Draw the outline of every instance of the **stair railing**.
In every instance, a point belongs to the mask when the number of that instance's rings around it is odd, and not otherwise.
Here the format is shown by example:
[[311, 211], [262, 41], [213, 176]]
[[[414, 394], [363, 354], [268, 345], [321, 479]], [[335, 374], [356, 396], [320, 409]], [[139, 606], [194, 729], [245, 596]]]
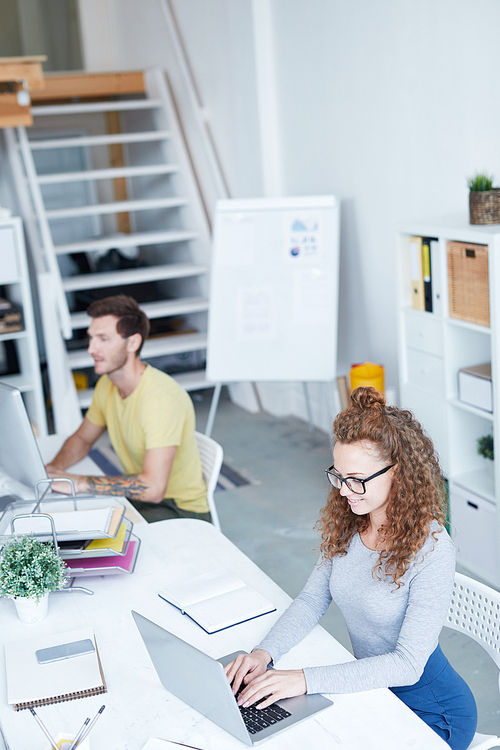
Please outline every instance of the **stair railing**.
[[[21, 198], [23, 214], [33, 252], [38, 257], [36, 261], [40, 271], [47, 270], [52, 275], [58, 320], [63, 337], [67, 339], [72, 337], [70, 314], [63, 286], [62, 279], [42, 196], [33, 157], [25, 128], [20, 126], [16, 128], [17, 140], [11, 127], [6, 129], [6, 138], [10, 153], [13, 157], [11, 161], [19, 193], [25, 193], [26, 180], [29, 186], [30, 197]], [[38, 232], [34, 228], [34, 219], [31, 207], [33, 205]], [[22, 166], [15, 158], [16, 153], [21, 154]]]

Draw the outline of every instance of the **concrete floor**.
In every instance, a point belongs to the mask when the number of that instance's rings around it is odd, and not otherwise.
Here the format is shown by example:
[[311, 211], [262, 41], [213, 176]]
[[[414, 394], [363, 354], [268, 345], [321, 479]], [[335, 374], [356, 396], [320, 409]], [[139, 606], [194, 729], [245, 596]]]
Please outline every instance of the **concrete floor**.
[[[307, 424], [293, 417], [277, 419], [263, 412], [252, 415], [234, 406], [223, 392], [211, 436], [223, 446], [226, 463], [252, 480], [251, 484], [216, 494], [216, 503], [223, 532], [292, 597], [298, 594], [309, 575], [316, 560], [319, 541], [314, 526], [327, 495], [328, 485], [323, 470], [331, 464], [329, 436], [320, 431], [309, 432]], [[479, 714], [479, 732], [500, 735], [500, 702], [497, 667], [480, 646], [463, 634], [444, 628], [440, 639], [442, 648], [454, 667], [469, 684], [476, 698]], [[320, 623], [344, 645], [351, 650], [349, 638], [342, 616], [333, 604]], [[198, 431], [204, 432], [212, 391], [202, 391], [194, 395]]]

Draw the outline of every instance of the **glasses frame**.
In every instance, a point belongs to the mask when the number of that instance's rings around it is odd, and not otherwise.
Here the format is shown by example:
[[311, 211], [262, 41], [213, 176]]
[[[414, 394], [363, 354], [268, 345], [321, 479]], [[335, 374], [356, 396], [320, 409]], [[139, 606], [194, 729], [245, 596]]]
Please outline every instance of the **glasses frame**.
[[[364, 495], [366, 492], [366, 483], [379, 476], [382, 475], [397, 464], [393, 464], [384, 468], [365, 479], [361, 479], [357, 477], [348, 477], [344, 478], [332, 470], [334, 469], [334, 465], [324, 470], [328, 480], [332, 487], [340, 490], [344, 482], [348, 489], [358, 495]], [[359, 492], [352, 488], [349, 484], [349, 480], [361, 483], [363, 487], [363, 491]], [[334, 476], [341, 483], [340, 488], [336, 487], [331, 481], [330, 476]]]

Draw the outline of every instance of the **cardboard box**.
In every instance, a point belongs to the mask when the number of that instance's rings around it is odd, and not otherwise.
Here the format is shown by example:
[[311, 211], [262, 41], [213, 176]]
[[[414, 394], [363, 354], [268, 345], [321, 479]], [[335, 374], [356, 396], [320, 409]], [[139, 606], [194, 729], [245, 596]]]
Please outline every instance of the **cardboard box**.
[[480, 365], [461, 369], [458, 374], [458, 386], [459, 400], [483, 410], [492, 413], [493, 411], [493, 401], [491, 375], [491, 363], [487, 363]]

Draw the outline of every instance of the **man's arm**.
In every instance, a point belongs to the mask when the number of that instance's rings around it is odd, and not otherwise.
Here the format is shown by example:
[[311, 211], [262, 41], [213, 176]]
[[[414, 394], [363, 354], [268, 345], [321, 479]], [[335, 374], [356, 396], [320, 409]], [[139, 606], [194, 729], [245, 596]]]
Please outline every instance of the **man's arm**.
[[[160, 503], [165, 494], [176, 452], [176, 445], [146, 450], [142, 470], [139, 474], [115, 476], [81, 476], [59, 472], [56, 476], [62, 476], [72, 479], [77, 492], [89, 492], [95, 494], [124, 495], [129, 498], [154, 503]], [[65, 483], [61, 483], [54, 490], [68, 494], [70, 490]]]
[[77, 431], [66, 440], [60, 450], [55, 457], [46, 467], [49, 477], [61, 476], [66, 468], [76, 463], [85, 457], [94, 443], [105, 430], [104, 426], [95, 425], [85, 417]]

